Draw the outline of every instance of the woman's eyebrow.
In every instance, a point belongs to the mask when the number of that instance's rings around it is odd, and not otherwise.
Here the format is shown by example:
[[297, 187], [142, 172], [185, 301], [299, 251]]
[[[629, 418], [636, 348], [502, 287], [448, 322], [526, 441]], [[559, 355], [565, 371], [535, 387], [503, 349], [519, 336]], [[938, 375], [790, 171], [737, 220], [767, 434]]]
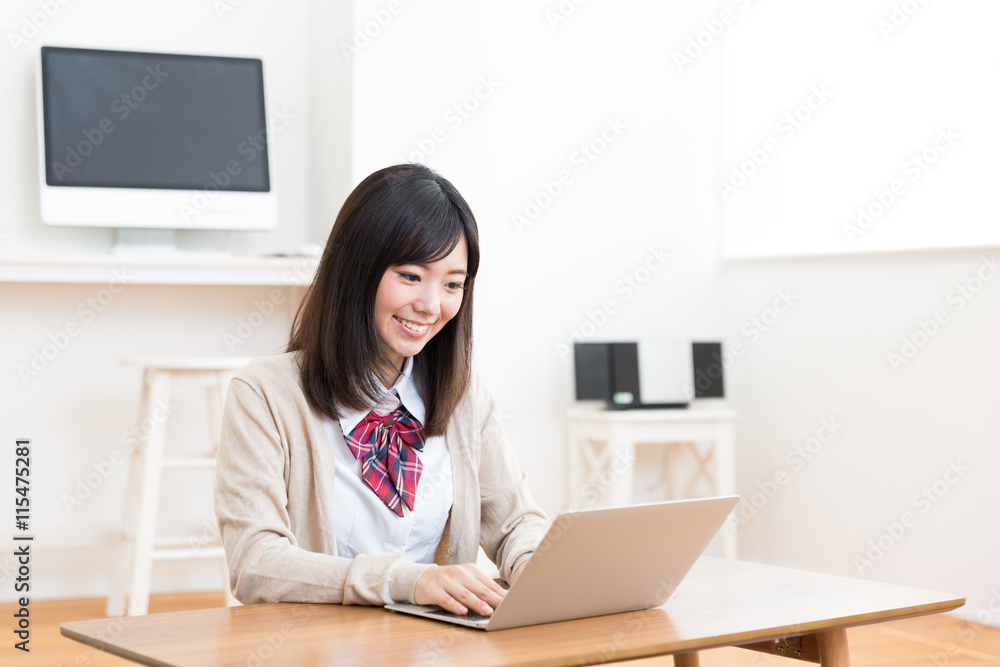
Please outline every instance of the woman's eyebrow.
[[[396, 270], [407, 267], [417, 267], [426, 270], [430, 263], [407, 263], [405, 264], [401, 264], [395, 265]], [[447, 272], [446, 275], [453, 275], [451, 274], [467, 276], [469, 275], [467, 269], [460, 269], [456, 268]]]

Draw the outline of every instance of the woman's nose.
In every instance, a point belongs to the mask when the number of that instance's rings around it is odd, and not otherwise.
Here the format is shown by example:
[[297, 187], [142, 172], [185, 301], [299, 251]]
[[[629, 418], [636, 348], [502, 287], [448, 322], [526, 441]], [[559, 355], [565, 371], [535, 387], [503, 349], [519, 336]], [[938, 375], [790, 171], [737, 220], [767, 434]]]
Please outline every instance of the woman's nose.
[[436, 287], [428, 284], [420, 293], [417, 299], [413, 304], [414, 310], [429, 317], [436, 318], [440, 310], [440, 295]]

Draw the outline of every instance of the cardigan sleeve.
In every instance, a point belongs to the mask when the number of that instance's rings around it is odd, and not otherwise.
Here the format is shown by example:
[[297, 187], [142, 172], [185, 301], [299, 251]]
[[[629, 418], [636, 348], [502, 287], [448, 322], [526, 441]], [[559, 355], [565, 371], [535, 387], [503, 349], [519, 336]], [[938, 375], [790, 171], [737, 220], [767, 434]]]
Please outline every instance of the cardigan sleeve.
[[499, 412], [494, 399], [478, 380], [474, 380], [470, 388], [482, 409], [477, 416], [480, 442], [480, 487], [481, 521], [480, 543], [488, 557], [497, 565], [502, 579], [509, 582], [513, 571], [532, 555], [548, 529], [550, 523], [531, 495], [527, 475], [519, 466], [511, 446], [504, 433]]
[[214, 501], [217, 518], [230, 572], [230, 585], [235, 597], [245, 603], [282, 601], [381, 605], [392, 602], [413, 602], [416, 581], [429, 565], [413, 563], [400, 555], [387, 554], [346, 558], [302, 549], [291, 529], [285, 471], [289, 461], [289, 443], [285, 442], [266, 398], [245, 380], [237, 378], [232, 381], [227, 397], [217, 462]]

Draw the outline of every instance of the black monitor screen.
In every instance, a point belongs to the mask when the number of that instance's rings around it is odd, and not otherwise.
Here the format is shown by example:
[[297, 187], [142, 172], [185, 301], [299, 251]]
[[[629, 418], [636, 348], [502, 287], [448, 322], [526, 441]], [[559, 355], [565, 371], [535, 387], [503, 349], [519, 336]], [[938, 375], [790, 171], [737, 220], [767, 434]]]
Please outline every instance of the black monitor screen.
[[262, 63], [257, 59], [42, 47], [42, 98], [47, 185], [167, 189], [215, 189], [264, 192], [270, 191]]

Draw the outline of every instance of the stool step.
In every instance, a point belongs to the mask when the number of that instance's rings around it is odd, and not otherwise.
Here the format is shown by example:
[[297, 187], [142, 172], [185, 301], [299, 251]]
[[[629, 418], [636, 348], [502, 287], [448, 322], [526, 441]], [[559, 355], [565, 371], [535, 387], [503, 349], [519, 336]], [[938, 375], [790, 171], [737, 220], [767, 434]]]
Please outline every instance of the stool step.
[[201, 538], [191, 535], [186, 536], [168, 537], [161, 537], [154, 540], [153, 549], [167, 549], [183, 547], [198, 548], [202, 549], [222, 546], [221, 542], [217, 535], [213, 539]]
[[177, 458], [169, 459], [164, 459], [161, 464], [162, 469], [203, 469], [214, 468], [216, 464], [216, 460], [214, 456], [202, 456], [200, 457]]
[[152, 550], [151, 558], [154, 560], [187, 560], [204, 559], [225, 558], [225, 550], [221, 547], [197, 547], [193, 548], [158, 548]]

